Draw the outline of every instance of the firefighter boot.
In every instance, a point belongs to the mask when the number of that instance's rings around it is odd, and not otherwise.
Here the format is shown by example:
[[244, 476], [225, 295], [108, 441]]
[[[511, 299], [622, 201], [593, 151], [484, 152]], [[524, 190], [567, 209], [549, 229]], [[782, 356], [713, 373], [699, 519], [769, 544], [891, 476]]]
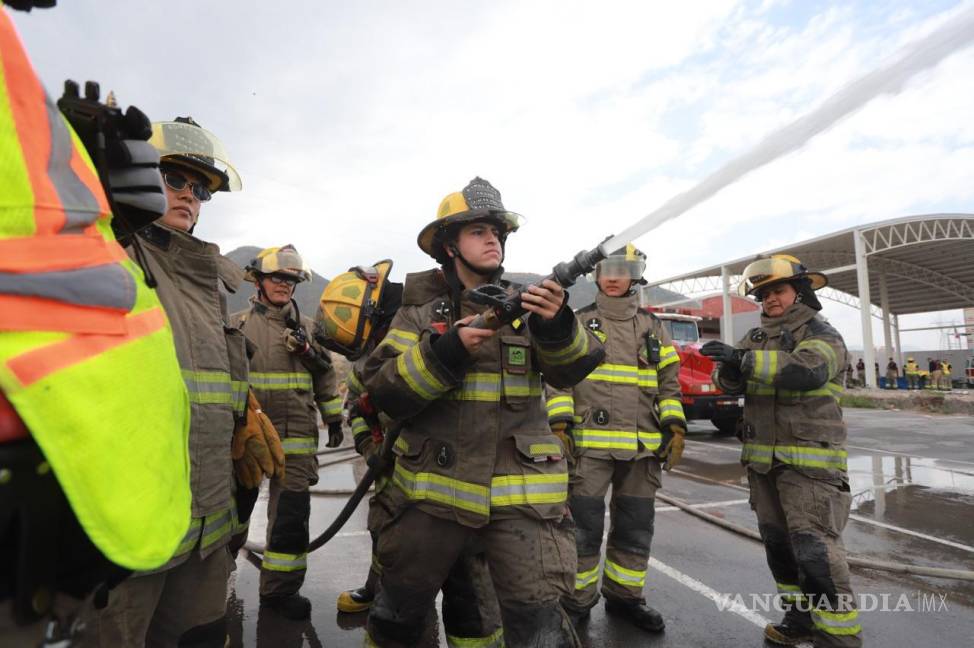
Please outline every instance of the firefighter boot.
[[793, 609], [786, 612], [782, 621], [777, 624], [769, 624], [765, 627], [764, 636], [767, 641], [777, 645], [791, 646], [796, 645], [804, 641], [811, 641], [814, 633], [810, 616], [808, 612], [803, 612]]
[[640, 600], [625, 601], [606, 597], [605, 602], [605, 609], [608, 614], [626, 617], [632, 623], [641, 629], [651, 632], [660, 632], [664, 630], [665, 623], [660, 613]]
[[339, 596], [337, 602], [337, 608], [340, 612], [347, 613], [356, 613], [365, 611], [370, 608], [375, 597], [374, 592], [366, 586], [342, 592]]
[[310, 618], [311, 608], [311, 601], [306, 598], [296, 593], [283, 596], [262, 596], [260, 600], [261, 606], [269, 608], [277, 612], [282, 616], [290, 620], [305, 620]]

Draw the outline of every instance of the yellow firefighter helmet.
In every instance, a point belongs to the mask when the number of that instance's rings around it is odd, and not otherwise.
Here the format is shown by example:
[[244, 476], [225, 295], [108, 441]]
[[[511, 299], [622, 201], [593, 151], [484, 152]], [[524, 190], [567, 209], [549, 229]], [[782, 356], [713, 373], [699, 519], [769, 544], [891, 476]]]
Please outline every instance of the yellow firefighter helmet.
[[394, 263], [387, 258], [370, 266], [354, 267], [332, 279], [322, 292], [315, 327], [316, 338], [323, 346], [352, 360], [357, 359], [367, 351], [373, 336], [395, 313], [401, 302], [401, 284], [393, 284], [387, 280]]
[[446, 255], [443, 249], [443, 238], [449, 226], [477, 221], [493, 221], [498, 227], [503, 241], [509, 233], [517, 230], [523, 222], [523, 218], [518, 214], [506, 210], [502, 202], [500, 193], [488, 181], [476, 176], [462, 191], [449, 194], [441, 202], [437, 211], [436, 219], [424, 227], [418, 237], [418, 244], [421, 249], [439, 262], [445, 262]]
[[794, 256], [783, 254], [775, 254], [768, 258], [760, 259], [749, 264], [742, 273], [742, 280], [738, 287], [738, 291], [741, 296], [751, 295], [755, 296], [763, 289], [771, 285], [792, 280], [808, 279], [812, 290], [818, 290], [826, 286], [828, 282], [827, 276], [819, 272], [811, 272]]
[[265, 248], [253, 259], [249, 262], [245, 269], [245, 281], [256, 282], [261, 275], [284, 275], [294, 278], [298, 283], [311, 280], [311, 271], [293, 245], [289, 244], [283, 246]]
[[631, 242], [624, 247], [617, 250], [596, 265], [596, 279], [603, 275], [609, 277], [626, 277], [635, 282], [642, 284], [647, 283], [643, 276], [646, 265], [646, 255], [635, 247]]

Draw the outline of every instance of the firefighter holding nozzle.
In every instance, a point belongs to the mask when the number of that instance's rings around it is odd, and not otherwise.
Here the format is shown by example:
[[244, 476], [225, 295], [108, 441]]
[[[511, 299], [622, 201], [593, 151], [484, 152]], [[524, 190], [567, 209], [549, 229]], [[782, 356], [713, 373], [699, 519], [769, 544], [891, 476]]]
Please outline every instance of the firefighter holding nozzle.
[[849, 516], [851, 501], [847, 468], [846, 431], [839, 402], [842, 391], [841, 372], [847, 363], [847, 351], [841, 335], [819, 313], [822, 307], [814, 292], [828, 284], [825, 274], [809, 271], [797, 258], [785, 254], [755, 261], [745, 268], [738, 293], [754, 297], [762, 306], [761, 326], [750, 330], [735, 347], [713, 340], [704, 345], [700, 352], [718, 362], [712, 380], [722, 391], [745, 394], [742, 463], [746, 466], [751, 495], [769, 565], [786, 612], [782, 622], [765, 627], [765, 639], [782, 646], [812, 640], [815, 646], [861, 647], [861, 630], [850, 584], [850, 576], [841, 535]]

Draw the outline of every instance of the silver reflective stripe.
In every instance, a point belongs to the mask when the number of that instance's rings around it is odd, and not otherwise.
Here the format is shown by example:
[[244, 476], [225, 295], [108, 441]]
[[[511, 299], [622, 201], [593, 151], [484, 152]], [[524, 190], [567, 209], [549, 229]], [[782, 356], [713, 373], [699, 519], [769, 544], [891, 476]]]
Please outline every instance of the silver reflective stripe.
[[489, 636], [483, 637], [462, 637], [446, 634], [447, 644], [448, 648], [504, 648], [505, 645], [503, 633], [503, 628], [499, 628]]
[[584, 589], [598, 582], [599, 576], [599, 565], [597, 565], [593, 568], [586, 571], [577, 573], [576, 578], [575, 589], [580, 590]]
[[490, 492], [490, 502], [492, 507], [498, 507], [528, 504], [546, 504], [559, 503], [567, 501], [568, 473], [556, 473], [554, 474], [520, 475], [500, 475], [492, 478]]
[[816, 628], [828, 634], [844, 636], [860, 634], [861, 630], [857, 611], [853, 610], [846, 612], [833, 612], [812, 608], [811, 611], [813, 622]]
[[580, 447], [603, 449], [619, 449], [637, 451], [638, 432], [615, 430], [605, 430], [582, 428], [575, 428], [573, 432], [576, 445]]
[[772, 384], [777, 374], [778, 368], [778, 351], [767, 351], [753, 350], [749, 352], [753, 355], [753, 379], [763, 384]]
[[415, 394], [425, 400], [434, 400], [449, 389], [430, 372], [422, 355], [421, 345], [416, 344], [406, 352], [398, 356], [396, 364], [397, 372]]
[[453, 400], [492, 402], [499, 402], [501, 393], [501, 377], [500, 373], [480, 372], [469, 372], [465, 376], [460, 386], [446, 393], [444, 397]]
[[568, 395], [558, 395], [548, 399], [546, 405], [549, 418], [555, 418], [561, 416], [571, 417], [574, 413], [574, 401], [572, 396]]
[[135, 305], [135, 282], [130, 273], [118, 263], [74, 270], [37, 273], [10, 273], [0, 272], [0, 293], [25, 296], [35, 296], [85, 306], [112, 308], [128, 311]]
[[306, 373], [290, 372], [250, 372], [249, 377], [250, 383], [255, 389], [268, 391], [273, 390], [288, 390], [297, 389], [312, 390], [312, 382], [310, 374]]
[[487, 487], [457, 480], [433, 473], [414, 473], [404, 468], [397, 462], [394, 470], [393, 481], [412, 501], [430, 500], [452, 507], [485, 515], [489, 515], [489, 491]]
[[289, 437], [282, 440], [282, 445], [285, 455], [299, 455], [314, 454], [317, 449], [317, 443], [316, 439], [309, 437]]
[[218, 404], [235, 405], [235, 395], [229, 373], [224, 371], [195, 371], [183, 369], [182, 374], [189, 394], [190, 402], [200, 404]]
[[624, 586], [635, 587], [643, 587], [645, 584], [646, 570], [634, 570], [623, 567], [607, 559], [605, 562], [604, 571], [606, 577]]
[[567, 345], [555, 350], [548, 350], [542, 345], [537, 349], [537, 353], [539, 360], [553, 366], [557, 366], [569, 364], [586, 355], [589, 347], [588, 336], [583, 328], [576, 321], [574, 324], [574, 335], [571, 342]]
[[232, 520], [231, 510], [229, 508], [224, 511], [206, 516], [203, 523], [203, 533], [201, 541], [201, 547], [205, 549], [230, 535]]
[[351, 420], [350, 424], [353, 435], [357, 436], [358, 434], [365, 433], [369, 433], [371, 429], [367, 422], [363, 418], [359, 417], [356, 417]]
[[513, 374], [508, 372], [504, 372], [503, 380], [504, 394], [507, 397], [523, 397], [540, 396], [542, 392], [540, 375], [536, 372], [529, 372], [526, 374]]
[[261, 568], [273, 571], [290, 572], [304, 570], [307, 568], [307, 553], [295, 554], [290, 554], [271, 551], [264, 551]]
[[[75, 173], [70, 163], [74, 147], [71, 136], [67, 128], [65, 120], [60, 111], [45, 91], [45, 106], [50, 132], [51, 149], [47, 167], [47, 174], [54, 186], [64, 210], [66, 218], [65, 230], [80, 230], [97, 221], [100, 212], [97, 200], [88, 188]], [[132, 299], [134, 305], [134, 283]]]

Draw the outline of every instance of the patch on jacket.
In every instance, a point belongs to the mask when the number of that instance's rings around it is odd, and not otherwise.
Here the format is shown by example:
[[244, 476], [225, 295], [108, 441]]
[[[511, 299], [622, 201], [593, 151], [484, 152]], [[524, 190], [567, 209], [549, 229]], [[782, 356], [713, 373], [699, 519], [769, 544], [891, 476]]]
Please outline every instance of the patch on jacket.
[[593, 414], [593, 421], [599, 425], [607, 425], [609, 421], [609, 414], [607, 410], [603, 409], [597, 409]]
[[441, 468], [446, 468], [452, 465], [455, 460], [455, 453], [449, 444], [442, 442], [436, 447], [434, 462]]
[[763, 329], [757, 328], [758, 329], [753, 329], [750, 335], [750, 339], [752, 342], [759, 343], [764, 342], [768, 337], [767, 333]]
[[514, 346], [512, 345], [507, 347], [508, 355], [508, 364], [512, 366], [525, 366], [526, 362], [526, 347]]
[[601, 321], [597, 318], [593, 317], [586, 321], [585, 325], [601, 343], [605, 343], [607, 339], [607, 334], [601, 330], [602, 326]]

